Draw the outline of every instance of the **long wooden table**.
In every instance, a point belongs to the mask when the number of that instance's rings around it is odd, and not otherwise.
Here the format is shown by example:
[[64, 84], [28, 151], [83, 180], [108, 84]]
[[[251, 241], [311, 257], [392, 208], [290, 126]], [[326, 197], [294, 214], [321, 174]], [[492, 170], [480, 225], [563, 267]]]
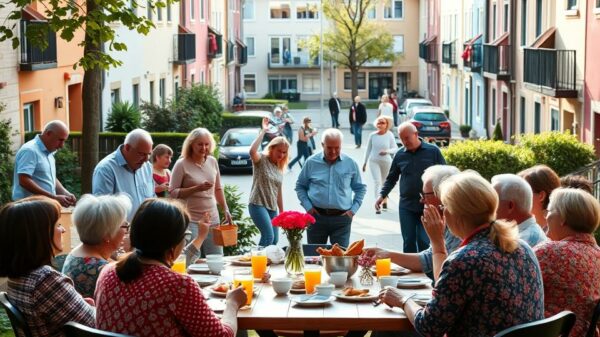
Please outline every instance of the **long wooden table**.
[[[270, 284], [254, 282], [257, 290], [250, 308], [238, 311], [238, 329], [255, 330], [262, 336], [275, 336], [272, 330], [301, 330], [305, 332], [305, 336], [319, 336], [319, 331], [328, 330], [335, 330], [350, 331], [352, 336], [359, 336], [371, 330], [384, 331], [404, 331], [414, 329], [402, 310], [398, 308], [389, 308], [385, 303], [376, 307], [370, 302], [346, 302], [335, 300], [321, 307], [299, 307], [289, 300], [293, 293], [286, 296], [277, 296]], [[347, 286], [352, 286], [358, 288], [369, 288], [371, 293], [376, 294], [381, 290], [376, 278], [372, 286], [361, 286], [357, 274], [347, 281]], [[269, 266], [269, 272], [273, 278], [287, 276], [282, 264]], [[428, 286], [420, 289], [401, 290], [409, 294], [416, 293], [431, 293], [431, 287]], [[323, 268], [322, 273], [322, 283], [327, 282], [329, 278]], [[423, 274], [415, 273], [406, 276], [417, 277], [427, 277]], [[227, 269], [240, 267], [227, 266]], [[342, 290], [338, 288], [333, 291]]]

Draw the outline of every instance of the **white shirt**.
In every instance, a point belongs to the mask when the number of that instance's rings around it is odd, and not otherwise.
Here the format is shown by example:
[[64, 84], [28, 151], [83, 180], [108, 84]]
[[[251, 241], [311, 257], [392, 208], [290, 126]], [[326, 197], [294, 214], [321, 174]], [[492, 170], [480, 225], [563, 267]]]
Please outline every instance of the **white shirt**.
[[384, 150], [388, 152], [386, 153], [393, 154], [397, 150], [397, 146], [393, 134], [389, 131], [381, 135], [375, 131], [370, 134], [368, 142], [367, 149], [365, 153], [364, 163], [366, 164], [368, 160], [381, 160], [392, 161], [391, 155], [380, 155], [379, 153]]
[[379, 109], [380, 115], [391, 117], [394, 117], [392, 116], [393, 112], [393, 107], [390, 103], [384, 102], [379, 105]]

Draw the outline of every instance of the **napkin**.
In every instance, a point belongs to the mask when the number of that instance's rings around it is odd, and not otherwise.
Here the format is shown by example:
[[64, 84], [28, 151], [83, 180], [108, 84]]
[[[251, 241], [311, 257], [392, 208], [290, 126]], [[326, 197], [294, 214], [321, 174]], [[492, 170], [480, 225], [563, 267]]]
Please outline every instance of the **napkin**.
[[270, 245], [265, 248], [266, 253], [267, 257], [272, 263], [277, 264], [282, 263], [285, 257], [285, 252], [280, 248], [274, 245]]

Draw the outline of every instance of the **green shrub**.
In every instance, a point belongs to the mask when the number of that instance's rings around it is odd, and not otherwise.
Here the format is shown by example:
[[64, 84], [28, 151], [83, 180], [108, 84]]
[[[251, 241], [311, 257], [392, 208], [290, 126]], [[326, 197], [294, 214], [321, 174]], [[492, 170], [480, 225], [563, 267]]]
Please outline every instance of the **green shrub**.
[[106, 125], [106, 130], [114, 132], [128, 132], [137, 128], [141, 127], [141, 114], [138, 108], [137, 108], [128, 102], [117, 102], [112, 105], [111, 110], [107, 118]]
[[5, 337], [10, 337], [8, 336], [14, 337], [14, 333], [12, 330], [12, 326], [6, 313], [5, 310], [0, 310], [0, 336]]
[[496, 174], [505, 173], [516, 173], [534, 164], [533, 155], [529, 149], [523, 148], [517, 148], [511, 145], [499, 141], [477, 140], [468, 140], [466, 141], [453, 143], [448, 147], [441, 149], [447, 164], [457, 166], [460, 170], [471, 169], [480, 173], [484, 178], [489, 179]]
[[[230, 211], [232, 217], [232, 221], [238, 226], [238, 238], [237, 245], [235, 246], [224, 247], [224, 254], [228, 256], [231, 255], [238, 255], [243, 254], [249, 251], [251, 247], [255, 246], [254, 236], [258, 235], [259, 231], [250, 218], [244, 216], [244, 209], [248, 206], [240, 201], [242, 194], [238, 189], [238, 186], [232, 185], [225, 185], [224, 188], [225, 199]], [[223, 213], [220, 209], [220, 215], [221, 219], [225, 219]]]
[[497, 141], [504, 141], [504, 138], [502, 130], [500, 121], [498, 120], [493, 131], [492, 140]]
[[[13, 159], [14, 153], [11, 148], [11, 142], [12, 128], [9, 120], [2, 120], [0, 123], [0, 176], [6, 177], [0, 180], [0, 206], [12, 200], [12, 188], [13, 166]], [[0, 104], [0, 110], [1, 112], [4, 108], [3, 104]]]
[[223, 107], [219, 100], [219, 93], [217, 88], [209, 85], [194, 85], [189, 88], [181, 88], [178, 93], [177, 98], [173, 106], [173, 111], [176, 115], [177, 125], [176, 129], [171, 131], [182, 132], [188, 132], [198, 127], [204, 127], [213, 132], [219, 132], [221, 127]]
[[66, 189], [78, 198], [81, 196], [81, 174], [79, 164], [79, 159], [76, 153], [73, 152], [69, 144], [65, 144], [63, 148], [55, 153], [56, 167], [56, 174], [57, 178]]
[[245, 127], [261, 127], [262, 119], [261, 117], [245, 116], [239, 116], [229, 112], [224, 112], [222, 115], [223, 119], [222, 122], [221, 133], [223, 133], [227, 130], [232, 128]]
[[145, 129], [150, 132], [174, 132], [177, 128], [177, 118], [176, 114], [172, 112], [172, 102], [167, 103], [166, 107], [162, 107], [158, 105], [145, 102], [141, 106], [141, 110], [143, 114], [142, 120], [142, 124]]
[[263, 99], [275, 99], [275, 94], [271, 93], [266, 93], [263, 97]]
[[272, 98], [274, 99], [248, 99], [246, 100], [246, 104], [271, 105], [286, 105], [289, 103], [288, 100], [282, 99], [276, 99]]
[[597, 244], [600, 244], [600, 229], [599, 229], [594, 233]]
[[559, 176], [563, 176], [576, 170], [590, 163], [595, 160], [595, 153], [592, 145], [581, 143], [576, 136], [566, 133], [554, 131], [552, 132], [544, 132], [540, 134], [527, 134], [520, 137], [518, 146], [524, 148], [529, 149], [533, 154], [533, 159], [536, 164], [545, 164], [552, 168]]

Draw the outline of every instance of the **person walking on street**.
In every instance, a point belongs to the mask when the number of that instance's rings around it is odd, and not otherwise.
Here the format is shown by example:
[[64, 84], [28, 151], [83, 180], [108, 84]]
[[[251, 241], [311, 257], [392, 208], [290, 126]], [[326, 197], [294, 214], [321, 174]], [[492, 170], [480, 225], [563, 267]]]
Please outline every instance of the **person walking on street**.
[[360, 148], [362, 144], [362, 129], [367, 120], [366, 107], [361, 102], [360, 96], [356, 96], [354, 99], [354, 103], [351, 105], [349, 115], [351, 130], [354, 135], [356, 148]]
[[308, 117], [304, 117], [303, 124], [298, 131], [297, 155], [288, 165], [288, 169], [292, 169], [295, 163], [300, 163], [299, 164], [302, 169], [302, 164], [299, 159], [304, 158], [305, 163], [311, 154], [312, 145], [310, 141], [314, 142], [314, 137], [317, 133], [317, 130], [313, 129], [311, 125], [311, 119]]
[[344, 247], [348, 247], [350, 236], [352, 219], [360, 207], [366, 192], [366, 185], [362, 183], [361, 176], [357, 163], [350, 157], [341, 153], [341, 147], [343, 140], [343, 135], [339, 130], [331, 128], [324, 131], [322, 135], [323, 152], [317, 153], [309, 158], [302, 169], [297, 181], [295, 189], [299, 200], [304, 209], [315, 217], [316, 222], [307, 229], [308, 244], [327, 244], [328, 238], [332, 245], [336, 243]]
[[341, 108], [341, 102], [339, 98], [337, 96], [337, 92], [333, 92], [332, 96], [329, 101], [328, 103], [329, 111], [331, 115], [332, 123], [332, 128], [339, 128], [340, 126], [339, 119], [339, 115]]
[[289, 144], [292, 144], [293, 140], [293, 133], [292, 129], [291, 124], [294, 124], [294, 120], [292, 116], [289, 111], [288, 107], [284, 105], [282, 108], [282, 119], [283, 119], [285, 123], [284, 124], [283, 133], [287, 140]]
[[429, 245], [429, 239], [421, 222], [424, 207], [420, 200], [420, 193], [423, 187], [421, 176], [428, 167], [439, 164], [446, 165], [445, 161], [440, 150], [437, 146], [424, 142], [419, 136], [416, 128], [411, 122], [404, 122], [398, 127], [399, 137], [404, 145], [395, 154], [389, 173], [381, 190], [380, 195], [375, 204], [375, 209], [379, 210], [383, 202], [400, 178], [400, 190], [399, 213], [400, 223], [403, 240], [403, 253], [415, 253], [427, 249]]
[[389, 116], [391, 119], [393, 115], [393, 105], [389, 103], [389, 96], [385, 94], [381, 96], [381, 102], [378, 108], [378, 112], [377, 117], [382, 116]]
[[393, 90], [392, 91], [389, 97], [389, 103], [392, 105], [393, 109], [393, 115], [394, 127], [397, 127], [398, 125], [398, 115], [397, 92]]

